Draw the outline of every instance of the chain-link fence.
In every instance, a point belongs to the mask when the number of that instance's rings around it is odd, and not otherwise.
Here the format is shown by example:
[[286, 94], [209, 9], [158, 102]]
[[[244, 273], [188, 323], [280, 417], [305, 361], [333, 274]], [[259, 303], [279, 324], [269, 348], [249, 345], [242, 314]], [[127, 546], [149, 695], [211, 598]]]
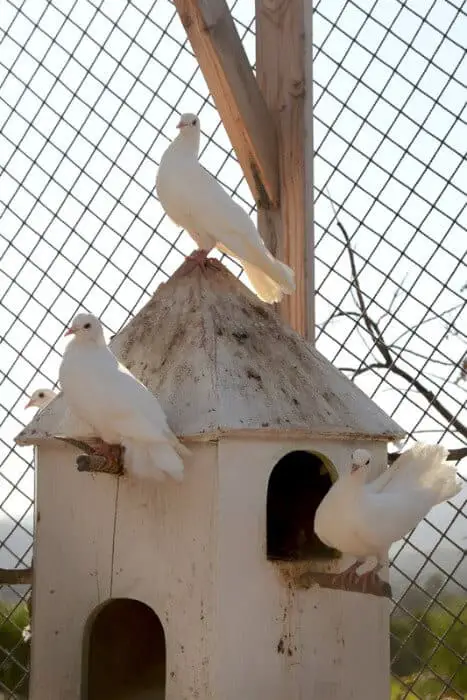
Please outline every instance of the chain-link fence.
[[[192, 240], [165, 217], [153, 192], [159, 158], [174, 134], [178, 113], [199, 112], [202, 124], [202, 162], [245, 207], [252, 210], [252, 200], [172, 2], [168, 0], [0, 0], [0, 336], [0, 486], [1, 568], [26, 567], [31, 562], [33, 485], [32, 451], [13, 448], [13, 438], [30, 416], [22, 409], [27, 393], [56, 382], [64, 326], [80, 308], [98, 314], [111, 334], [118, 330], [193, 248]], [[318, 347], [417, 439], [443, 443], [452, 450], [466, 445], [465, 399], [467, 352], [465, 331], [467, 142], [467, 5], [461, 0], [332, 0], [315, 0], [314, 33], [316, 296]], [[465, 491], [454, 502], [437, 507], [407, 539], [393, 547], [391, 574], [394, 597], [391, 636], [393, 675], [392, 698], [467, 698], [467, 633], [465, 544], [467, 539]], [[21, 634], [27, 622], [26, 586], [3, 587], [0, 603], [0, 685], [6, 697], [27, 698], [28, 643]], [[250, 59], [254, 63], [254, 3], [250, 0], [231, 1], [232, 13]]]

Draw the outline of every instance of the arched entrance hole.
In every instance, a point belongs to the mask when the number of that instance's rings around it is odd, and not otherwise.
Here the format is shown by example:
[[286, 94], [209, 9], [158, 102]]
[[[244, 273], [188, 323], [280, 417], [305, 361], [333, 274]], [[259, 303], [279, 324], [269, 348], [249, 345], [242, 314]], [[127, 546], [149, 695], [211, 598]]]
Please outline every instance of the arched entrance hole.
[[82, 700], [165, 700], [166, 667], [166, 647], [164, 630], [158, 617], [150, 607], [140, 601], [123, 598], [109, 601], [95, 611], [88, 621], [84, 643]]
[[275, 466], [269, 478], [267, 498], [267, 556], [269, 560], [300, 561], [312, 559], [335, 558], [340, 554], [325, 545], [314, 532], [314, 519], [316, 510], [331, 486], [336, 475], [336, 471], [329, 459], [322, 455], [305, 451], [293, 451], [282, 458]]

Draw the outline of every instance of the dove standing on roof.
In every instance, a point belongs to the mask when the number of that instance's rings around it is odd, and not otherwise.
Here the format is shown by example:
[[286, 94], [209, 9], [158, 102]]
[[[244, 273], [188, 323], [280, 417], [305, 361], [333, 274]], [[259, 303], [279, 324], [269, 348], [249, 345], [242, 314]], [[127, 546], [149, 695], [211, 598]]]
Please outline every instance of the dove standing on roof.
[[315, 515], [315, 532], [325, 544], [357, 558], [356, 562], [345, 571], [337, 575], [335, 579], [342, 578], [344, 584], [357, 575], [356, 571], [369, 557], [376, 557], [376, 566], [360, 576], [378, 582], [378, 572], [383, 566], [389, 547], [408, 533], [428, 514], [432, 507], [456, 495], [462, 488], [462, 483], [458, 477], [456, 468], [445, 462], [448, 453], [444, 446], [417, 444], [397, 459], [392, 466], [371, 482], [365, 483], [371, 461], [371, 453], [361, 448], [353, 452], [350, 472], [341, 476], [333, 485], [320, 504]]
[[205, 264], [207, 256], [214, 247], [234, 258], [240, 262], [259, 298], [268, 303], [279, 302], [284, 294], [292, 294], [295, 290], [294, 271], [271, 255], [251, 219], [242, 207], [233, 200], [213, 176], [199, 163], [198, 156], [200, 140], [200, 120], [195, 114], [183, 114], [178, 125], [180, 133], [163, 154], [157, 176], [156, 191], [162, 206], [169, 217], [179, 226], [185, 229], [195, 241], [200, 250], [188, 257], [201, 266]]
[[130, 473], [138, 477], [162, 480], [164, 471], [179, 482], [183, 477], [184, 467], [182, 457], [190, 454], [169, 428], [166, 417], [156, 397], [140, 382], [120, 364], [106, 345], [101, 323], [95, 316], [88, 314], [78, 314], [65, 334], [74, 336], [65, 351], [59, 372], [59, 378], [66, 402], [77, 416], [92, 426], [98, 436], [107, 444], [122, 444], [125, 449], [125, 466]]
[[33, 407], [40, 409], [44, 408], [57, 396], [57, 392], [50, 389], [44, 388], [39, 388], [32, 393], [26, 405], [25, 404], [25, 409]]

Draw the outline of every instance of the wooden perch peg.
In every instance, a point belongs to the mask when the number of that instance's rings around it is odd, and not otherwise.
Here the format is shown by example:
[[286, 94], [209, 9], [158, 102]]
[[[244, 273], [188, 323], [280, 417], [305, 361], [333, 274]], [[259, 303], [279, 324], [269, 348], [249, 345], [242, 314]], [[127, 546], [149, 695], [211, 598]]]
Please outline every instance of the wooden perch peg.
[[78, 471], [83, 472], [96, 472], [120, 475], [124, 473], [123, 458], [124, 448], [120, 445], [110, 445], [97, 438], [94, 438], [88, 442], [71, 438], [59, 437], [58, 435], [56, 438], [82, 450], [85, 454], [78, 455], [76, 462]]

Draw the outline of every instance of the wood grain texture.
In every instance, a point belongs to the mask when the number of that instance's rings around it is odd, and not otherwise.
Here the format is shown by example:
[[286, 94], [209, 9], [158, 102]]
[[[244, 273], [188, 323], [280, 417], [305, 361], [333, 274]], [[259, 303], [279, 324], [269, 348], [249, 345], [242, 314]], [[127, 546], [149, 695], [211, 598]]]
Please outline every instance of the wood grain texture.
[[312, 46], [311, 27], [312, 3], [302, 0], [256, 0], [256, 16], [257, 80], [276, 125], [278, 137], [279, 163], [279, 191], [280, 211], [260, 212], [259, 219], [260, 232], [274, 254], [295, 270], [297, 289], [295, 294], [285, 298], [281, 304], [281, 314], [294, 329], [310, 340], [314, 341], [313, 230], [313, 191], [312, 169], [313, 159], [312, 128]]
[[28, 585], [32, 583], [32, 567], [22, 569], [8, 569], [0, 568], [0, 585], [7, 585], [11, 586], [20, 585]]
[[144, 602], [157, 614], [164, 628], [167, 647], [167, 684], [165, 697], [169, 700], [222, 698], [216, 691], [216, 670], [214, 666], [214, 652], [217, 635], [224, 633], [217, 625], [217, 512], [217, 445], [198, 445], [189, 459], [182, 484], [167, 478], [163, 483], [145, 482], [131, 477], [120, 479], [119, 502], [115, 526], [112, 598], [133, 598]]
[[[224, 700], [248, 699], [289, 700], [389, 700], [389, 601], [384, 597], [352, 593], [316, 586], [305, 590], [284, 577], [284, 570], [299, 569], [303, 565], [321, 567], [321, 562], [296, 562], [283, 564], [266, 560], [266, 514], [267, 484], [273, 467], [287, 452], [287, 447], [279, 440], [265, 444], [262, 440], [245, 443], [227, 438], [219, 442], [219, 499], [218, 504], [219, 569], [217, 581], [219, 600], [218, 626], [221, 631], [215, 653], [222, 662], [221, 686], [215, 696]], [[348, 468], [351, 452], [365, 444], [358, 441], [351, 442], [302, 440], [294, 448], [325, 454], [341, 475]], [[372, 475], [384, 468], [386, 450], [383, 444], [376, 447]], [[348, 564], [343, 558], [328, 566], [330, 574], [343, 570]]]
[[113, 542], [118, 480], [102, 475], [80, 474], [75, 467], [76, 450], [71, 446], [55, 441], [49, 445], [38, 448], [36, 474], [36, 520], [34, 544], [33, 607], [34, 612], [33, 623], [30, 696], [31, 700], [76, 700], [80, 697], [83, 636], [87, 619], [96, 607], [109, 598], [111, 589]]
[[263, 207], [277, 206], [279, 193], [277, 139], [274, 125], [252, 70], [225, 0], [173, 0], [176, 7], [210, 91], [215, 102], [255, 200]]

